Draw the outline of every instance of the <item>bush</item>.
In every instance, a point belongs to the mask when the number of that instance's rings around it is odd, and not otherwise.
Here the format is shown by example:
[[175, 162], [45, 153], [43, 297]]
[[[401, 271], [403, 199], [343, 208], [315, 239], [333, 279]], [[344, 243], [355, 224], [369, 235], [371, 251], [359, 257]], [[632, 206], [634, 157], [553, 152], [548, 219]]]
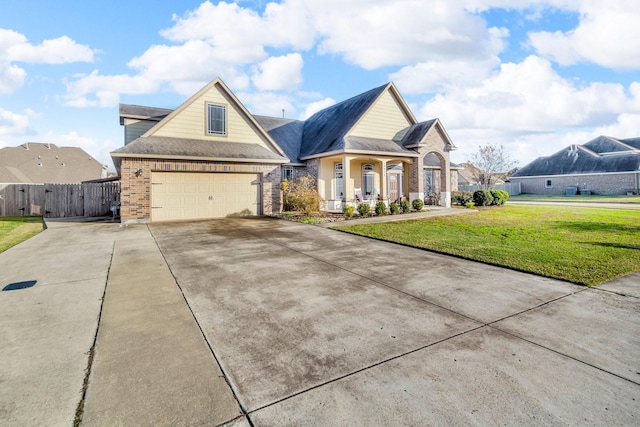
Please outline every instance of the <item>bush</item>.
[[357, 210], [360, 215], [360, 216], [364, 217], [368, 216], [368, 215], [370, 211], [370, 207], [368, 203], [361, 203], [357, 206]]
[[345, 217], [349, 218], [353, 217], [353, 216], [355, 212], [355, 207], [351, 205], [345, 205], [343, 208], [343, 212], [345, 216]]
[[424, 202], [420, 199], [414, 199], [412, 202], [412, 206], [415, 210], [420, 211], [422, 210], [424, 206]]
[[500, 206], [505, 204], [509, 197], [509, 196], [508, 192], [501, 190], [490, 190], [491, 194], [493, 197], [492, 205], [495, 205]]
[[493, 197], [490, 191], [488, 190], [478, 190], [473, 193], [473, 201], [476, 206], [489, 206], [491, 205], [493, 201]]
[[465, 203], [465, 207], [468, 208], [473, 208], [475, 205], [473, 201], [468, 201], [470, 202]]
[[389, 206], [390, 213], [393, 215], [396, 214], [398, 214], [399, 210], [399, 207], [397, 203], [395, 202], [391, 202]]
[[467, 204], [468, 203], [473, 201], [473, 193], [469, 191], [454, 191], [451, 196], [451, 200], [452, 204], [462, 206], [466, 206]]
[[382, 216], [386, 215], [387, 208], [385, 203], [381, 201], [376, 203], [375, 210], [376, 215], [381, 216]]
[[407, 213], [410, 212], [410, 203], [408, 200], [404, 199], [400, 201], [400, 208], [401, 208], [403, 213]]
[[320, 204], [323, 200], [317, 192], [315, 179], [310, 175], [306, 175], [290, 181], [282, 181], [281, 186], [283, 193], [283, 210], [288, 211], [296, 211], [303, 212], [308, 215], [315, 212], [319, 212]]

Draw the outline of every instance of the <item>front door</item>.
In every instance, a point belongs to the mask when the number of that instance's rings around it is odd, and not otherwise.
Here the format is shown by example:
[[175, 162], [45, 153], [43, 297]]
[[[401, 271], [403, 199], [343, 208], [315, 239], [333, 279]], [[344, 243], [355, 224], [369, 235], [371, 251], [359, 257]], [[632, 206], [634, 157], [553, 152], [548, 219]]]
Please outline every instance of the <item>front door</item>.
[[388, 188], [389, 200], [393, 202], [393, 201], [397, 201], [399, 198], [399, 187], [398, 182], [399, 184], [398, 174], [392, 173], [388, 175]]

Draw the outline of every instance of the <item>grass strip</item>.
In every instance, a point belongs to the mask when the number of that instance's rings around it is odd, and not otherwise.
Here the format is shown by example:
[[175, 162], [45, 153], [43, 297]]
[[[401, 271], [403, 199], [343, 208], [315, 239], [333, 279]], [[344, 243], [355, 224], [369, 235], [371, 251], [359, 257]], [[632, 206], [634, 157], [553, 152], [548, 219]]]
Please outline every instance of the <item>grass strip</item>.
[[41, 232], [44, 228], [44, 223], [42, 217], [35, 217], [29, 216], [27, 217], [0, 217], [0, 253], [28, 239]]

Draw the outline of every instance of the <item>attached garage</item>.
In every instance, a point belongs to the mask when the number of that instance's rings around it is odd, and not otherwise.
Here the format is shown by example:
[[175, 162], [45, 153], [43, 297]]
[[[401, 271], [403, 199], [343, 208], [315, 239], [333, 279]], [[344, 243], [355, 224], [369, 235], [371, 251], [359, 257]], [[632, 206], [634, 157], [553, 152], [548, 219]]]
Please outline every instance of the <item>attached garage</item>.
[[151, 193], [151, 222], [196, 219], [215, 218], [232, 216], [261, 215], [261, 183], [260, 174], [244, 173], [205, 173], [183, 172], [152, 172]]

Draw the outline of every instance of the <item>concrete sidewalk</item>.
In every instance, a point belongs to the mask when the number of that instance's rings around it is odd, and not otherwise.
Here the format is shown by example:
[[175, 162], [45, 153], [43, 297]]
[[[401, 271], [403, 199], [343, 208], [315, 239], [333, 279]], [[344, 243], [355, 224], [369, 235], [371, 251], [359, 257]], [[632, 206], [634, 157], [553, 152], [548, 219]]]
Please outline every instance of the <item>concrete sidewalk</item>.
[[28, 425], [73, 426], [77, 408], [83, 397], [83, 385], [91, 348], [96, 340], [93, 363], [86, 393], [82, 425], [210, 425], [231, 421], [242, 426], [241, 411], [166, 264], [146, 226], [121, 227], [118, 223], [83, 223], [66, 221], [47, 221], [48, 230], [0, 254], [0, 290], [0, 318], [0, 425]]

